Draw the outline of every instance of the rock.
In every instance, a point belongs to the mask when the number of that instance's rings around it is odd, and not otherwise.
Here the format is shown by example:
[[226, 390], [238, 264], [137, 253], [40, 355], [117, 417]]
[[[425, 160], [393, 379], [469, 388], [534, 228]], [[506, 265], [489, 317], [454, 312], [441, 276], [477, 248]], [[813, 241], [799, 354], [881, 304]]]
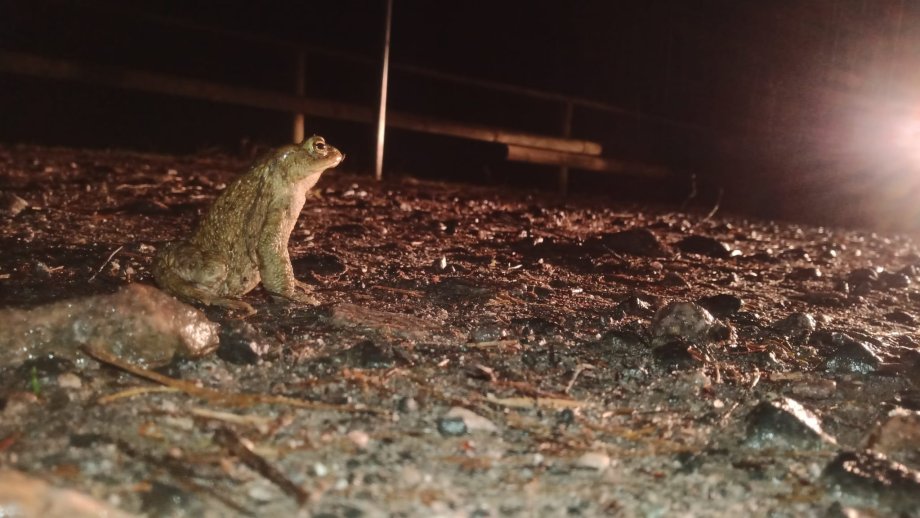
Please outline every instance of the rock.
[[666, 286], [684, 288], [688, 288], [692, 285], [682, 276], [678, 273], [674, 272], [666, 272], [662, 277], [660, 281], [660, 285]]
[[223, 360], [235, 364], [248, 365], [256, 364], [266, 354], [270, 351], [270, 343], [249, 323], [238, 320], [229, 320], [221, 326], [219, 337], [220, 344], [217, 350], [217, 356]]
[[635, 353], [641, 350], [641, 348], [646, 342], [644, 338], [635, 332], [628, 330], [612, 330], [605, 333], [596, 343], [601, 348], [612, 352], [626, 354]]
[[691, 235], [684, 238], [677, 243], [677, 248], [685, 253], [690, 253], [724, 259], [730, 257], [732, 253], [731, 247], [711, 237], [695, 235]]
[[673, 302], [660, 309], [656, 314], [651, 324], [651, 334], [660, 343], [666, 341], [670, 338], [679, 338], [690, 342], [699, 343], [707, 341], [709, 332], [715, 320], [709, 312], [697, 304], [690, 302]]
[[0, 311], [0, 347], [2, 364], [19, 364], [27, 358], [52, 355], [70, 359], [81, 357], [80, 346], [97, 347], [125, 361], [144, 367], [156, 367], [169, 364], [175, 356], [198, 357], [208, 354], [218, 347], [218, 325], [206, 319], [202, 312], [181, 302], [153, 287], [140, 284], [129, 284], [112, 295], [99, 295], [53, 303], [28, 310], [9, 309]]
[[833, 496], [850, 498], [862, 498], [869, 505], [882, 505], [890, 507], [896, 512], [905, 513], [915, 513], [920, 506], [920, 473], [889, 459], [882, 454], [870, 451], [845, 451], [838, 454], [825, 468], [821, 476]]
[[747, 415], [747, 432], [745, 444], [754, 448], [807, 449], [822, 449], [836, 444], [835, 440], [822, 430], [819, 418], [798, 402], [790, 398], [781, 398], [775, 401], [762, 401]]
[[181, 516], [185, 514], [193, 501], [198, 499], [195, 495], [173, 485], [167, 484], [157, 481], [153, 481], [150, 485], [149, 490], [141, 492], [141, 507], [144, 513], [148, 516]]
[[448, 418], [458, 418], [462, 420], [467, 430], [472, 432], [474, 431], [495, 432], [498, 430], [496, 425], [490, 420], [462, 407], [452, 407], [444, 416]]
[[16, 216], [24, 210], [29, 207], [29, 203], [20, 197], [12, 193], [4, 193], [0, 193], [0, 214], [11, 218]]
[[865, 446], [870, 449], [902, 463], [914, 466], [920, 465], [920, 416], [920, 412], [898, 408], [888, 413], [876, 426], [866, 439]]
[[437, 424], [437, 428], [441, 435], [447, 437], [452, 437], [465, 435], [468, 430], [463, 418], [459, 417], [443, 417], [438, 419]]
[[809, 304], [830, 307], [841, 307], [847, 304], [848, 300], [846, 296], [834, 291], [809, 291], [795, 297]]
[[915, 326], [917, 323], [917, 318], [914, 314], [901, 310], [897, 310], [892, 312], [885, 314], [885, 318], [890, 321], [893, 322], [911, 326]]
[[364, 340], [340, 353], [337, 355], [347, 366], [364, 369], [383, 369], [393, 367], [396, 363], [398, 359], [393, 346], [387, 343], [369, 340]]
[[644, 228], [634, 228], [628, 230], [612, 233], [604, 234], [599, 237], [599, 242], [603, 247], [611, 252], [632, 255], [651, 257], [665, 257], [671, 255], [666, 246], [649, 230]]
[[823, 367], [827, 372], [834, 373], [867, 374], [875, 372], [883, 362], [866, 343], [854, 339], [842, 333], [831, 333], [832, 341], [837, 347], [824, 362]]
[[397, 407], [398, 411], [405, 414], [418, 412], [419, 408], [419, 405], [416, 399], [409, 397], [403, 397], [398, 400]]
[[848, 275], [847, 278], [848, 283], [852, 285], [859, 285], [865, 283], [876, 283], [879, 279], [879, 273], [883, 270], [880, 268], [860, 268], [852, 270]]
[[295, 272], [310, 272], [315, 275], [324, 276], [328, 276], [339, 275], [347, 271], [347, 267], [345, 263], [339, 256], [329, 253], [309, 253], [296, 259], [292, 262]]
[[79, 518], [94, 518], [98, 517], [117, 518], [126, 518], [136, 516], [116, 509], [90, 496], [72, 490], [53, 487], [46, 482], [9, 469], [1, 469], [0, 474], [0, 515], [14, 517]]
[[507, 334], [505, 329], [500, 323], [486, 323], [478, 326], [471, 331], [469, 337], [469, 341], [474, 343], [479, 342], [491, 342], [503, 339]]
[[787, 273], [786, 279], [794, 281], [804, 281], [821, 279], [823, 275], [822, 271], [816, 267], [799, 267], [801, 268], [796, 268], [788, 274]]
[[603, 471], [610, 467], [611, 463], [611, 459], [606, 453], [600, 452], [586, 452], [577, 458], [574, 462], [574, 466], [577, 468], [599, 471]]
[[772, 325], [773, 329], [787, 337], [799, 340], [807, 340], [816, 328], [816, 322], [814, 317], [811, 313], [793, 312]]
[[738, 312], [742, 307], [744, 303], [742, 299], [734, 295], [728, 294], [719, 294], [712, 296], [703, 298], [698, 300], [698, 304], [712, 314], [715, 318], [725, 318]]
[[408, 315], [381, 311], [351, 304], [337, 304], [328, 318], [330, 324], [335, 327], [342, 328], [372, 331], [384, 336], [394, 336], [415, 341], [438, 342], [438, 338], [445, 332], [437, 322]]
[[697, 354], [693, 354], [691, 346], [685, 342], [679, 340], [675, 340], [656, 347], [652, 351], [652, 355], [658, 365], [664, 370], [668, 372], [683, 370], [695, 369], [701, 367], [703, 363]]
[[649, 301], [644, 300], [636, 295], [631, 295], [620, 301], [614, 309], [612, 313], [613, 318], [617, 320], [621, 319], [628, 315], [644, 317], [651, 316], [654, 312], [652, 305]]
[[909, 276], [903, 273], [897, 272], [884, 272], [884, 271], [878, 274], [878, 280], [881, 285], [890, 288], [908, 288], [911, 284], [911, 280]]
[[833, 380], [813, 379], [797, 382], [790, 386], [790, 392], [796, 397], [812, 399], [826, 399], [831, 397], [836, 393], [837, 383]]

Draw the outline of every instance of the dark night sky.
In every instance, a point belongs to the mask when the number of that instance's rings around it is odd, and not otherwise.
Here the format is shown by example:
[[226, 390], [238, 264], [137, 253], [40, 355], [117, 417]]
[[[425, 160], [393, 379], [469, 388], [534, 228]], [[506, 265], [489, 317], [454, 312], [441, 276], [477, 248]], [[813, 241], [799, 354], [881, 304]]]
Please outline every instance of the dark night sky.
[[[638, 112], [640, 116], [612, 116], [576, 109], [573, 135], [601, 142], [608, 157], [670, 166], [679, 173], [670, 190], [644, 185], [630, 191], [619, 179], [605, 189], [613, 193], [685, 192], [683, 177], [692, 172], [708, 182], [710, 195], [720, 186], [737, 195], [738, 205], [759, 214], [858, 223], [863, 213], [840, 213], [841, 195], [861, 199], [866, 185], [897, 189], [904, 169], [917, 170], [917, 164], [905, 160], [879, 164], [874, 159], [894, 152], [873, 139], [917, 115], [902, 107], [917, 105], [915, 86], [920, 80], [920, 3], [903, 0], [650, 0], [443, 2], [420, 0], [395, 0], [392, 61], [475, 78], [504, 82], [597, 100]], [[150, 20], [151, 16], [313, 45], [379, 60], [384, 0], [304, 1], [136, 2], [45, 0], [26, 2], [0, 0], [0, 48], [87, 62], [166, 73], [259, 88], [289, 91], [293, 83], [292, 55], [288, 49], [180, 27], [167, 28]], [[288, 138], [289, 118], [284, 114], [0, 74], [0, 140], [183, 152], [216, 146], [233, 151], [243, 136], [272, 145]], [[563, 111], [560, 104], [444, 84], [393, 70], [390, 103], [394, 109], [547, 134], [559, 133]], [[553, 186], [552, 168], [541, 175], [501, 160], [502, 150], [474, 143], [395, 131], [387, 142], [391, 169], [482, 181], [484, 168], [542, 186]], [[307, 95], [373, 106], [379, 81], [376, 65], [312, 55], [307, 64]], [[309, 120], [308, 131], [322, 132], [349, 150], [351, 168], [366, 170], [370, 163], [372, 128], [339, 121]], [[595, 176], [574, 176], [575, 187], [594, 189], [600, 180]]]

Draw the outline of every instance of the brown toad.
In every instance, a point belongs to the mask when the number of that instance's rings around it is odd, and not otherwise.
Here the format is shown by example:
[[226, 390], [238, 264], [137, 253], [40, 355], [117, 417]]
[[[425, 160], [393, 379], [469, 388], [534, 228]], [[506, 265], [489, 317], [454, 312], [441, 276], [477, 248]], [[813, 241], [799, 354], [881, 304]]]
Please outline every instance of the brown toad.
[[153, 271], [157, 285], [182, 299], [227, 307], [252, 314], [256, 311], [247, 303], [238, 299], [256, 287], [260, 281], [269, 293], [297, 302], [314, 305], [318, 304], [309, 287], [295, 278], [288, 250], [289, 237], [305, 202], [306, 192], [315, 185], [325, 170], [336, 166], [345, 158], [342, 153], [319, 136], [314, 136], [297, 145], [287, 145], [271, 152], [256, 162], [247, 173], [233, 181], [217, 199], [190, 238], [168, 244], [159, 251], [155, 259]]

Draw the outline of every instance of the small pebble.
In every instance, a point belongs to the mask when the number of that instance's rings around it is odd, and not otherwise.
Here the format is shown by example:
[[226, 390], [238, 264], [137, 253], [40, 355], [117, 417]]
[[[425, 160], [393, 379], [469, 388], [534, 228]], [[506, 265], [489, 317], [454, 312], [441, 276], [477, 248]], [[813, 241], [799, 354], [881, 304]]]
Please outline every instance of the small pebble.
[[594, 470], [599, 471], [603, 471], [610, 467], [611, 463], [611, 459], [607, 454], [600, 452], [586, 452], [576, 459], [574, 465], [578, 468]]
[[837, 444], [835, 440], [824, 432], [818, 417], [795, 400], [790, 398], [781, 398], [775, 401], [762, 401], [747, 416], [747, 435], [745, 445], [755, 448], [818, 449]]
[[465, 435], [468, 430], [463, 418], [459, 417], [443, 417], [438, 419], [437, 424], [437, 429], [442, 436], [448, 437]]
[[466, 430], [471, 431], [497, 432], [497, 428], [495, 424], [488, 419], [462, 407], [453, 407], [444, 415], [448, 418], [456, 418], [461, 419], [465, 426]]
[[706, 310], [693, 302], [675, 302], [667, 305], [658, 311], [651, 324], [651, 333], [656, 339], [669, 338], [678, 338], [693, 342], [702, 342], [707, 341], [709, 332], [713, 325], [715, 318]]

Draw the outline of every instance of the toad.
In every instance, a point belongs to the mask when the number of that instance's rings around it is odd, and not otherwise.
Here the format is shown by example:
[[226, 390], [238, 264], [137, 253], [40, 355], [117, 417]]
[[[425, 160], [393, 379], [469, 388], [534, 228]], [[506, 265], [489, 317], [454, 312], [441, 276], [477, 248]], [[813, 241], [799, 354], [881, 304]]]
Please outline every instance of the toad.
[[226, 307], [250, 315], [256, 312], [253, 307], [239, 298], [261, 283], [270, 294], [298, 303], [317, 305], [318, 301], [312, 296], [310, 287], [295, 278], [288, 250], [289, 238], [305, 202], [306, 192], [315, 185], [325, 170], [336, 166], [345, 158], [342, 153], [319, 136], [313, 136], [298, 144], [285, 146], [271, 152], [256, 162], [247, 173], [233, 181], [217, 199], [190, 238], [170, 243], [159, 250], [154, 262], [153, 272], [156, 282], [161, 288], [183, 300]]

